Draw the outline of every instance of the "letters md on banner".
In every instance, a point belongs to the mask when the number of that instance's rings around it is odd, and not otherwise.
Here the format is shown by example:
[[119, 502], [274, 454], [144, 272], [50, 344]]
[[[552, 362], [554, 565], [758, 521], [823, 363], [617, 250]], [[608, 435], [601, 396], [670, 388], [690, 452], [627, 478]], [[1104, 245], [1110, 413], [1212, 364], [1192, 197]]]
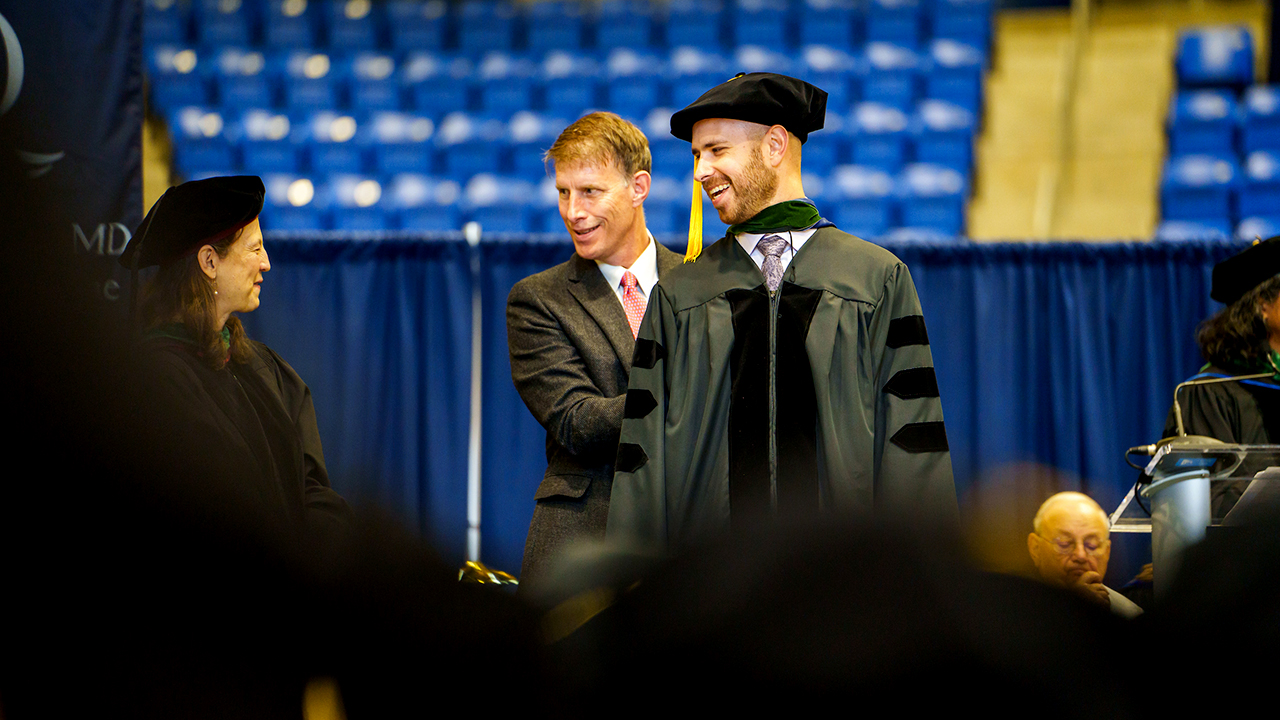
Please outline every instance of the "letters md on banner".
[[122, 298], [127, 275], [116, 262], [141, 218], [141, 130], [143, 115], [141, 60], [141, 4], [135, 0], [0, 0], [0, 152], [6, 155], [4, 166], [18, 169], [19, 181], [29, 183], [35, 195], [56, 209], [69, 224], [65, 230], [47, 233], [50, 238], [65, 238], [65, 251], [81, 258], [107, 301]]

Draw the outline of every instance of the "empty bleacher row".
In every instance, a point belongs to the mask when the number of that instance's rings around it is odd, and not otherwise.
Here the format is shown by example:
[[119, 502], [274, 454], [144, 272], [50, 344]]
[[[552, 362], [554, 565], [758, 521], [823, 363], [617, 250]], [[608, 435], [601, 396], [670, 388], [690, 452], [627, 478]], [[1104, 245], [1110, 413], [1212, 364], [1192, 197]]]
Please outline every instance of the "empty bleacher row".
[[610, 49], [618, 47], [666, 47], [689, 46], [724, 49], [755, 44], [784, 48], [821, 44], [848, 48], [880, 40], [919, 48], [930, 37], [952, 38], [987, 47], [990, 39], [992, 0], [671, 0], [665, 3], [648, 0], [540, 0], [519, 3], [506, 0], [473, 0], [449, 3], [433, 0], [146, 0], [143, 33], [147, 44], [192, 44], [208, 47], [227, 46], [348, 50], [454, 50], [471, 55], [495, 50], [543, 52], [555, 49]]
[[1181, 35], [1176, 65], [1179, 88], [1171, 102], [1168, 118], [1169, 153], [1165, 167], [1161, 191], [1163, 220], [1156, 236], [1167, 239], [1230, 237], [1249, 239], [1280, 234], [1280, 88], [1254, 84], [1254, 50], [1249, 33], [1241, 27], [1201, 28]]
[[[461, 3], [451, 13], [437, 3], [300, 2], [269, 2], [250, 13], [248, 2], [198, 0], [180, 13], [181, 2], [148, 0], [147, 65], [153, 111], [169, 121], [176, 172], [186, 178], [245, 172], [287, 180], [308, 203], [280, 205], [276, 225], [297, 229], [451, 229], [470, 219], [489, 219], [485, 227], [516, 232], [558, 231], [561, 224], [536, 190], [547, 178], [541, 155], [563, 127], [586, 111], [607, 108], [641, 125], [652, 142], [655, 182], [648, 218], [656, 233], [683, 232], [692, 164], [688, 145], [671, 139], [665, 126], [669, 113], [738, 71], [770, 70], [802, 77], [829, 91], [827, 129], [811, 136], [803, 151], [808, 193], [838, 204], [826, 213], [845, 228], [872, 238], [908, 226], [911, 234], [961, 235], [986, 65], [990, 5], [970, 0], [895, 0], [877, 3], [910, 9], [913, 20], [890, 32], [872, 24], [872, 8], [827, 0], [759, 5], [785, 12], [789, 41], [773, 45], [659, 46], [655, 38], [671, 39], [681, 7], [725, 7], [716, 3], [531, 3]], [[606, 18], [621, 8], [647, 12], [649, 32], [631, 47], [583, 48], [585, 37], [605, 38]], [[846, 12], [836, 26], [849, 29], [846, 46], [799, 44], [805, 12]], [[542, 52], [534, 41], [537, 18], [554, 10], [580, 20], [574, 39]], [[404, 5], [437, 25], [441, 36], [404, 47], [394, 37]], [[500, 38], [472, 44], [464, 21], [479, 6], [489, 6], [494, 16], [513, 20]], [[453, 189], [430, 222], [396, 190], [416, 184]], [[942, 6], [982, 10], [982, 23], [958, 23], [954, 38], [936, 35], [946, 23], [921, 21]], [[722, 26], [703, 18], [692, 26], [742, 28], [751, 3], [741, 1]], [[290, 9], [307, 28], [287, 34], [276, 27]], [[489, 180], [505, 189], [498, 203], [476, 201]], [[234, 14], [220, 11], [231, 6], [241, 15], [236, 31], [208, 29]], [[359, 205], [349, 187], [380, 188], [376, 200]], [[657, 187], [684, 187], [671, 201], [671, 209]], [[367, 29], [357, 34], [341, 19], [362, 18]], [[945, 195], [946, 211], [919, 211]]]

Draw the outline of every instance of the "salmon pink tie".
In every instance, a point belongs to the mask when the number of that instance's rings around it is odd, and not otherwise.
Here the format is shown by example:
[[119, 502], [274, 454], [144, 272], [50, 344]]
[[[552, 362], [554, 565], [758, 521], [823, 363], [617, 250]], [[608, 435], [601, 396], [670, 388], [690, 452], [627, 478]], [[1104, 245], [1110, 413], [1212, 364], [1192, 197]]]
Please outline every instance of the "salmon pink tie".
[[638, 337], [638, 330], [646, 308], [646, 304], [639, 288], [637, 278], [629, 271], [625, 271], [622, 279], [623, 295], [622, 300], [630, 327], [634, 338]]

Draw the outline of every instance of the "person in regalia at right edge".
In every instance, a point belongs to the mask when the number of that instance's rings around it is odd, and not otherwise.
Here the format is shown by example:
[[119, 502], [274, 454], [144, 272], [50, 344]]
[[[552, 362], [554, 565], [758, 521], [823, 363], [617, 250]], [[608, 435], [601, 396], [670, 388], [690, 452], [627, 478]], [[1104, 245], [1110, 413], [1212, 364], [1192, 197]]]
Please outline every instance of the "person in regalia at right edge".
[[[1280, 236], [1257, 242], [1240, 253], [1215, 265], [1212, 276], [1211, 298], [1227, 306], [1201, 324], [1196, 339], [1206, 364], [1191, 380], [1229, 377], [1271, 372], [1273, 376], [1185, 387], [1177, 394], [1187, 435], [1200, 435], [1235, 444], [1280, 444], [1280, 257]], [[1211, 512], [1219, 520], [1233, 507], [1248, 483], [1213, 483]], [[1171, 407], [1162, 437], [1167, 438], [1178, 435], [1175, 414]]]

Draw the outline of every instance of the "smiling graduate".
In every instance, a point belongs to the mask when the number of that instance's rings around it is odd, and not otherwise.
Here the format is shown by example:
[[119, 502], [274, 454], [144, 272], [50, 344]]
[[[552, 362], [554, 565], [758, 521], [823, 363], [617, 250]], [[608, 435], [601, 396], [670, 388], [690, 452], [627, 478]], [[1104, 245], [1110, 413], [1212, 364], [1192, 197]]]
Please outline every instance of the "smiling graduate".
[[933, 528], [955, 525], [958, 511], [939, 394], [921, 307], [907, 267], [888, 251], [840, 231], [805, 196], [801, 180], [801, 149], [809, 134], [823, 128], [827, 93], [799, 79], [768, 73], [739, 75], [713, 88], [671, 118], [671, 134], [690, 143], [695, 161], [694, 181], [729, 227], [728, 234], [701, 253], [700, 199], [696, 194], [687, 263], [663, 277], [651, 295], [635, 348], [606, 531], [611, 539], [668, 550], [683, 548], [726, 530], [835, 512], [859, 523], [873, 517]]

